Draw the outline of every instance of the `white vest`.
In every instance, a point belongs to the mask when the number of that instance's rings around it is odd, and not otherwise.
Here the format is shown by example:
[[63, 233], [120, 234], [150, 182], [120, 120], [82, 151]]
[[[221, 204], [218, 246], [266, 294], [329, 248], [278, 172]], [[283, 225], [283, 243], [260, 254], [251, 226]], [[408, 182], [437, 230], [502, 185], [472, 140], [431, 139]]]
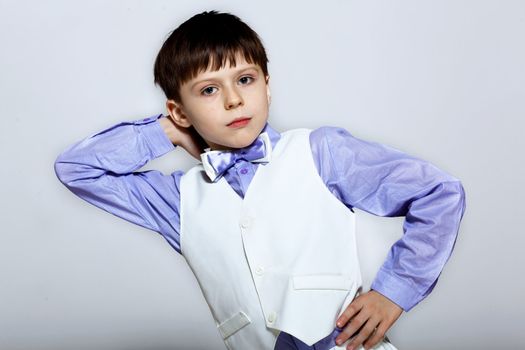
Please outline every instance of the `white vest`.
[[185, 173], [181, 179], [181, 225], [180, 240], [182, 253], [196, 277], [220, 332], [228, 349], [274, 349], [279, 331], [284, 331], [311, 345], [332, 332], [338, 317], [354, 297], [362, 282], [356, 248], [354, 214], [330, 192], [320, 177], [313, 159], [309, 141], [310, 129], [295, 129], [284, 132], [273, 150], [271, 162], [259, 165], [243, 200], [223, 177], [216, 183], [209, 182], [201, 163]]

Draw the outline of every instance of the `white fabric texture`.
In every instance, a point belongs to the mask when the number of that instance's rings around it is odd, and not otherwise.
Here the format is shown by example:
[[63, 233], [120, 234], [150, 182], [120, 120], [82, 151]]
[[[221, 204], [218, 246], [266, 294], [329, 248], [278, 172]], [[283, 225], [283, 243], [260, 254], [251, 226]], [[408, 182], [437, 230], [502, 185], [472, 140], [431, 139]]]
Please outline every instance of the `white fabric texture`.
[[273, 349], [280, 329], [311, 345], [331, 333], [338, 317], [354, 297], [361, 284], [361, 278], [355, 240], [355, 215], [330, 193], [317, 172], [309, 144], [310, 129], [294, 129], [283, 133], [273, 152], [271, 161], [259, 167], [244, 198], [239, 197], [223, 177], [216, 183], [211, 182], [200, 164], [189, 170], [181, 179], [181, 251], [197, 279], [226, 345], [230, 349]]

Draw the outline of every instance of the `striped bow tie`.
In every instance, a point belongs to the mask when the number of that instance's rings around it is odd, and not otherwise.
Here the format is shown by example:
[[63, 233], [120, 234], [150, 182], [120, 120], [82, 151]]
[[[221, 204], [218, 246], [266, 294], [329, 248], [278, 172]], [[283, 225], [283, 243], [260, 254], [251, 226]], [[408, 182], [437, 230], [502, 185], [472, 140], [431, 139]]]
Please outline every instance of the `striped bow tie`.
[[240, 159], [244, 159], [253, 163], [265, 163], [269, 162], [271, 158], [272, 148], [271, 142], [267, 132], [263, 132], [258, 137], [251, 145], [243, 148], [232, 150], [211, 150], [210, 148], [206, 148], [204, 153], [200, 154], [204, 170], [212, 182], [217, 182], [224, 173]]

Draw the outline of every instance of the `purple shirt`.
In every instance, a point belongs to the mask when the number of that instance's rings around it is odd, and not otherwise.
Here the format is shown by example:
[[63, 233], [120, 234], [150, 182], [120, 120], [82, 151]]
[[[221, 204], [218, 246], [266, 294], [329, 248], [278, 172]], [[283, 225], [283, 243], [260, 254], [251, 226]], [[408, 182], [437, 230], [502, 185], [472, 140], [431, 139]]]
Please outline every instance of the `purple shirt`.
[[[403, 227], [404, 234], [391, 248], [387, 257], [370, 287], [408, 311], [432, 291], [442, 270], [452, 251], [465, 208], [465, 194], [461, 182], [428, 162], [408, 155], [388, 146], [358, 139], [342, 128], [326, 126], [311, 131], [310, 142], [313, 158], [320, 176], [330, 192], [352, 211], [354, 207], [379, 216], [405, 216]], [[60, 154], [55, 161], [55, 171], [59, 180], [77, 196], [102, 209], [128, 221], [160, 233], [176, 251], [180, 253], [180, 179], [184, 171], [175, 171], [169, 176], [155, 170], [135, 172], [149, 161], [175, 149], [158, 121], [162, 114], [138, 120], [119, 123], [75, 143]], [[259, 164], [240, 160], [223, 175], [239, 196], [243, 197]], [[336, 327], [333, 334], [311, 347], [282, 332], [275, 349], [329, 349], [336, 345], [333, 341], [339, 332]], [[262, 131], [267, 131], [273, 146], [279, 141], [281, 135], [267, 123]]]

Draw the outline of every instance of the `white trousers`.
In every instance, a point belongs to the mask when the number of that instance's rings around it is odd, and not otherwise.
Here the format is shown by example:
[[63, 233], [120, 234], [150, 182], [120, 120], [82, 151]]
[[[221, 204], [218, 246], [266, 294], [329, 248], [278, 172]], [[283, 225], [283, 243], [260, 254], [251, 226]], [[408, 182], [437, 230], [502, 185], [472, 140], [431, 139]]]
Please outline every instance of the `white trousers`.
[[[371, 350], [397, 350], [397, 348], [392, 345], [387, 338], [382, 341], [378, 343], [375, 347], [371, 348]], [[350, 343], [351, 339], [350, 339], [338, 346], [336, 346], [330, 349], [331, 350], [346, 350], [346, 346]], [[363, 350], [365, 349], [361, 346], [356, 350]]]

